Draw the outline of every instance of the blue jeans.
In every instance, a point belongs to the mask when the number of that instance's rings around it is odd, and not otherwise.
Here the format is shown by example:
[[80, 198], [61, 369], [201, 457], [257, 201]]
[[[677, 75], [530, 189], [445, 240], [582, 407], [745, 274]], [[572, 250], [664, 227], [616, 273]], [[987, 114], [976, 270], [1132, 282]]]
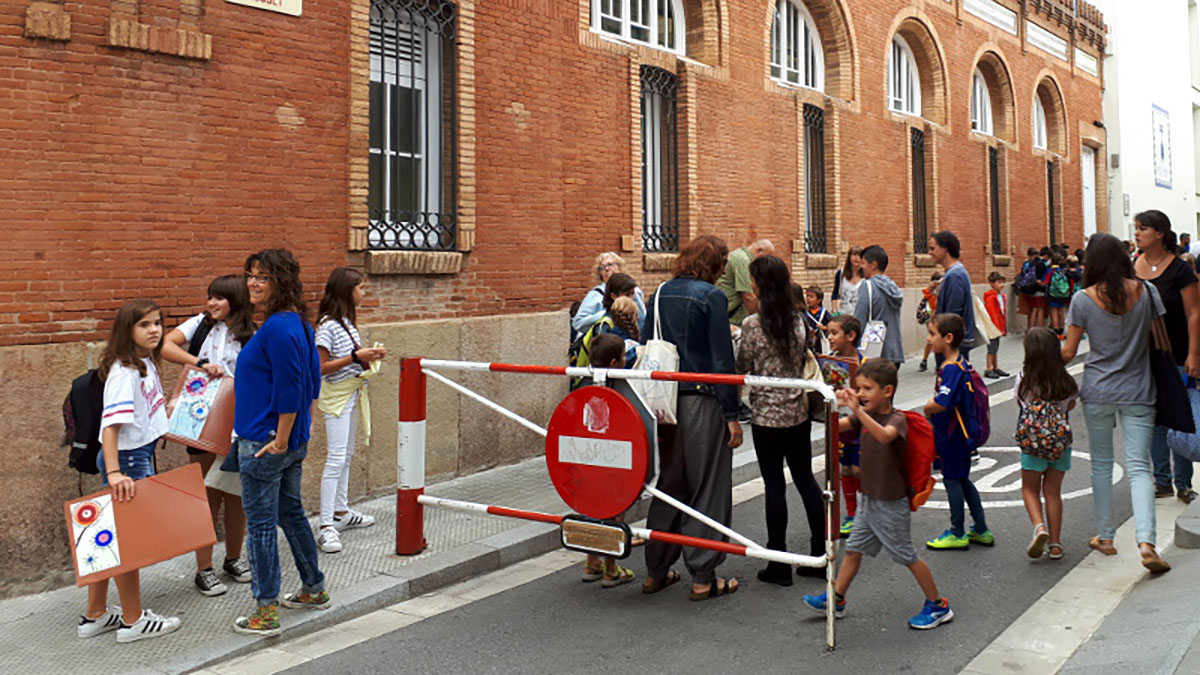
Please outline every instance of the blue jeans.
[[[1173, 481], [1176, 490], [1186, 490], [1191, 488], [1194, 469], [1192, 462], [1171, 451], [1167, 444], [1167, 431], [1165, 427], [1157, 426], [1154, 430], [1151, 448], [1154, 481], [1156, 486], [1170, 487]], [[1184, 368], [1179, 367], [1181, 377], [1185, 374]], [[1174, 463], [1174, 471], [1171, 470]]]
[[1129, 479], [1137, 543], [1156, 544], [1156, 518], [1150, 453], [1156, 412], [1154, 406], [1144, 405], [1085, 404], [1083, 408], [1090, 441], [1094, 516], [1099, 540], [1112, 540], [1115, 534], [1112, 513], [1112, 499], [1114, 448], [1113, 441], [1115, 425], [1119, 420], [1123, 432], [1127, 474]]
[[[153, 460], [158, 439], [144, 446], [129, 450], [122, 450], [118, 452], [119, 470], [125, 475], [134, 480], [139, 480], [155, 474]], [[102, 485], [108, 487], [107, 474], [103, 451], [97, 455], [97, 466], [102, 477]]]
[[969, 508], [973, 522], [973, 530], [978, 533], [985, 533], [988, 529], [980, 496], [972, 481], [968, 478], [943, 478], [951, 513], [951, 530], [957, 537], [965, 535], [964, 520], [964, 500]]
[[307, 453], [306, 444], [280, 455], [266, 454], [259, 458], [253, 457], [266, 443], [237, 438], [235, 446], [242, 485], [242, 502], [247, 521], [247, 547], [252, 574], [251, 590], [259, 605], [278, 603], [281, 581], [276, 525], [282, 528], [287, 539], [302, 583], [302, 591], [314, 594], [324, 590], [324, 574], [319, 570], [317, 547], [301, 501], [302, 462]]

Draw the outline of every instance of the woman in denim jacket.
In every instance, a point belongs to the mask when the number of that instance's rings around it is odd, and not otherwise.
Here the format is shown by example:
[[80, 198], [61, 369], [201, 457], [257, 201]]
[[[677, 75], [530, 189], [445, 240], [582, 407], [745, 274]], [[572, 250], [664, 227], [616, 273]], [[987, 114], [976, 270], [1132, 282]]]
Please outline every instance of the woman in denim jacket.
[[[742, 443], [742, 431], [738, 421], [738, 394], [735, 386], [680, 383], [676, 425], [659, 425], [660, 472], [657, 488], [727, 526], [731, 521], [732, 451]], [[734, 356], [725, 294], [713, 285], [723, 270], [729, 249], [720, 238], [704, 234], [683, 246], [675, 263], [672, 279], [660, 286], [647, 309], [647, 317], [653, 317], [657, 304], [661, 320], [662, 335], [655, 335], [654, 320], [648, 320], [642, 340], [663, 339], [677, 346], [680, 372], [734, 374]], [[680, 580], [680, 576], [669, 568], [682, 556], [693, 579], [691, 598], [697, 601], [737, 591], [737, 579], [718, 579], [714, 573], [725, 557], [724, 553], [651, 541], [646, 545], [647, 578], [642, 592], [653, 593]], [[711, 539], [724, 539], [718, 532], [655, 498], [649, 508], [647, 526], [652, 529]]]

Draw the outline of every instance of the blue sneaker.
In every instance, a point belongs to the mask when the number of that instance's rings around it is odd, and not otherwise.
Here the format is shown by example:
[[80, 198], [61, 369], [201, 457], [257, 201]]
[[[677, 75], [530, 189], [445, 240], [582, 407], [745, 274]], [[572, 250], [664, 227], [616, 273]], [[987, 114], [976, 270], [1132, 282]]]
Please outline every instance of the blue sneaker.
[[943, 598], [936, 602], [926, 600], [922, 609], [918, 614], [910, 618], [908, 623], [911, 628], [923, 630], [933, 629], [942, 624], [950, 621], [955, 617], [947, 600]]
[[[825, 615], [827, 611], [827, 596], [825, 591], [818, 595], [803, 595], [803, 601], [804, 605], [818, 614]], [[835, 617], [839, 619], [845, 616], [846, 601], [837, 602], [835, 609]]]

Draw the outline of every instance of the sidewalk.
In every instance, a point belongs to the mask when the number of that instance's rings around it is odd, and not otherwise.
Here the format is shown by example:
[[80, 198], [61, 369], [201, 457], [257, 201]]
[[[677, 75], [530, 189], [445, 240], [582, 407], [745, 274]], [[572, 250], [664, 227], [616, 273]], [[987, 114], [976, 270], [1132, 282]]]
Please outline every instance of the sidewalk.
[[[85, 590], [72, 587], [0, 601], [0, 644], [11, 672], [103, 672], [176, 673], [208, 666], [220, 673], [219, 662], [278, 643], [232, 632], [232, 620], [254, 608], [248, 585], [229, 582], [230, 592], [217, 598], [201, 597], [193, 586], [194, 558], [188, 555], [153, 566], [141, 572], [143, 603], [161, 613], [180, 616], [184, 626], [172, 636], [117, 646], [114, 634], [81, 641], [75, 635], [75, 622], [85, 603]], [[425, 509], [427, 550], [418, 556], [401, 557], [394, 555], [394, 497], [386, 496], [359, 503], [355, 507], [378, 518], [377, 526], [344, 534], [345, 551], [331, 555], [321, 554], [320, 561], [335, 605], [325, 612], [281, 611], [284, 633], [290, 639], [561, 547], [556, 526], [435, 509]], [[426, 492], [434, 496], [558, 513], [567, 511], [549, 480], [542, 457], [431, 485]], [[926, 402], [933, 390], [934, 372], [918, 373], [915, 359], [901, 368], [897, 406], [912, 409]], [[759, 476], [749, 432], [734, 457], [734, 485], [750, 481]], [[999, 366], [1015, 375], [1021, 369], [1021, 337], [1003, 338]], [[280, 535], [284, 593], [300, 587], [291, 556]], [[1012, 388], [1013, 377], [988, 382], [993, 393]], [[631, 521], [644, 518], [648, 499], [635, 504]], [[823, 428], [813, 435], [814, 448], [823, 447]], [[1187, 573], [1171, 572], [1183, 582]], [[213, 559], [223, 554], [219, 543]], [[110, 589], [110, 600], [116, 601], [115, 589]], [[539, 442], [531, 433], [530, 444]]]

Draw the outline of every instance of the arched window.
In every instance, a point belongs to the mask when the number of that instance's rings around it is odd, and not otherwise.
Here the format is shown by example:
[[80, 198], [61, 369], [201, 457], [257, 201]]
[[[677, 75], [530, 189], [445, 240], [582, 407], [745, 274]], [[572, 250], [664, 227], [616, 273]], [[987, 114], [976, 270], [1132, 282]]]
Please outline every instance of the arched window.
[[991, 99], [985, 78], [980, 70], [976, 69], [973, 78], [970, 108], [972, 130], [989, 135], [994, 135], [993, 113]]
[[824, 91], [824, 58], [820, 36], [808, 11], [799, 0], [777, 0], [772, 24], [771, 47], [771, 77], [785, 83], [807, 87], [820, 91]]
[[1033, 146], [1038, 149], [1044, 150], [1048, 150], [1048, 129], [1046, 111], [1039, 97], [1035, 93], [1034, 103], [1033, 126]]
[[889, 108], [896, 112], [914, 115], [921, 115], [922, 111], [920, 78], [913, 52], [903, 37], [896, 35], [892, 40], [888, 63], [889, 87], [888, 85]]
[[682, 54], [686, 53], [686, 34], [681, 0], [592, 0], [592, 26], [594, 30], [650, 46]]

